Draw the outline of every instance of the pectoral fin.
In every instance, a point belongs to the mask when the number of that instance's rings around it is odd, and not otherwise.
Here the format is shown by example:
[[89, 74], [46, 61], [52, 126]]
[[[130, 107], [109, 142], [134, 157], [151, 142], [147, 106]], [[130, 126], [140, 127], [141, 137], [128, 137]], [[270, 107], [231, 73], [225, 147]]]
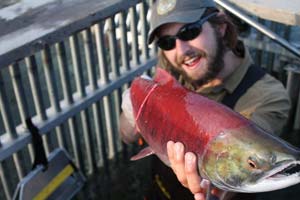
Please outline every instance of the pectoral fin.
[[134, 161], [135, 161], [151, 155], [155, 153], [150, 147], [147, 147], [143, 149], [137, 154], [130, 158], [132, 159], [129, 160]]

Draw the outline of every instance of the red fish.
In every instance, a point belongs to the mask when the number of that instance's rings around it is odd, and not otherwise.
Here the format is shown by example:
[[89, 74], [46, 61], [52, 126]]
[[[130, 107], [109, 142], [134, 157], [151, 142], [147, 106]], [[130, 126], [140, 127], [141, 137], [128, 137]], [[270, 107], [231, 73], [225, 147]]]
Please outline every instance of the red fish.
[[140, 133], [149, 146], [131, 159], [136, 160], [155, 153], [165, 164], [169, 164], [167, 156], [166, 144], [169, 140], [182, 142], [185, 146], [185, 150], [193, 152], [197, 155], [199, 172], [202, 178], [206, 179], [219, 188], [230, 191], [243, 192], [261, 192], [279, 189], [299, 183], [300, 179], [299, 171], [295, 171], [291, 172], [286, 170], [299, 165], [299, 150], [291, 146], [279, 138], [266, 132], [244, 117], [225, 106], [189, 90], [180, 85], [172, 76], [165, 71], [158, 68], [155, 79], [149, 80], [139, 77], [135, 79], [132, 83], [130, 91], [130, 96], [136, 121], [137, 128]]

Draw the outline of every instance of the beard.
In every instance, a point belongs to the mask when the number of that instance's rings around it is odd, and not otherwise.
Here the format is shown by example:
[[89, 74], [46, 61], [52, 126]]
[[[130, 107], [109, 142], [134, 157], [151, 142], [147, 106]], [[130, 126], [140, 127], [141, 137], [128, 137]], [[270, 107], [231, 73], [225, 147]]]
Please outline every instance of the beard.
[[177, 60], [177, 63], [182, 63], [183, 59], [187, 56], [191, 57], [196, 56], [200, 56], [204, 58], [207, 58], [207, 64], [205, 67], [205, 72], [200, 79], [195, 79], [191, 77], [180, 67], [171, 67], [175, 72], [181, 75], [184, 81], [194, 86], [194, 87], [198, 87], [203, 85], [207, 83], [211, 80], [215, 78], [224, 67], [224, 60], [223, 60], [226, 47], [225, 46], [223, 42], [223, 39], [220, 33], [214, 29], [214, 33], [216, 41], [216, 53], [214, 56], [208, 55], [204, 52], [199, 50], [192, 49], [186, 52], [182, 57]]

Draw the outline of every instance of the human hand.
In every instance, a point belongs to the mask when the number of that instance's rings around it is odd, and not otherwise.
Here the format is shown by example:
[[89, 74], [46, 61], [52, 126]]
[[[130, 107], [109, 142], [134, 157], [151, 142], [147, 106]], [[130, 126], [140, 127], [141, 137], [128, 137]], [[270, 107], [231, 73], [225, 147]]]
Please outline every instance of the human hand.
[[133, 108], [130, 95], [130, 88], [126, 89], [122, 94], [122, 101], [121, 106], [124, 116], [129, 124], [133, 127], [135, 126], [135, 120], [133, 110]]
[[[205, 200], [205, 195], [207, 191], [206, 191], [209, 187], [209, 182], [201, 179], [198, 172], [197, 163], [197, 158], [195, 154], [191, 152], [184, 153], [184, 145], [179, 142], [174, 143], [172, 140], [167, 143], [167, 149], [168, 157], [170, 162], [170, 166], [173, 170], [177, 177], [179, 181], [182, 185], [190, 190], [194, 195], [195, 200]], [[210, 191], [214, 195], [218, 197], [223, 196], [224, 191], [214, 188]]]
[[130, 89], [128, 89], [124, 91], [122, 95], [122, 105], [121, 105], [123, 113], [120, 115], [120, 132], [122, 140], [126, 143], [131, 143], [137, 140], [139, 136], [135, 127], [135, 120], [132, 105], [130, 95]]

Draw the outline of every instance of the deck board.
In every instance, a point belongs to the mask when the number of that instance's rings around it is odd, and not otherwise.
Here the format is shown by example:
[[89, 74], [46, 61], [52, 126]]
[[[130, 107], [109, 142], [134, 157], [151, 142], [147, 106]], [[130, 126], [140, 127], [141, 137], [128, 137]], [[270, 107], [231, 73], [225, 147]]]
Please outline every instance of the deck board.
[[298, 0], [244, 0], [226, 0], [228, 1], [256, 16], [258, 16], [265, 19], [274, 21], [290, 25], [300, 25], [300, 1]]
[[57, 42], [61, 38], [65, 37], [77, 30], [87, 27], [119, 10], [125, 9], [130, 5], [134, 5], [139, 1], [137, 0], [64, 0], [6, 0], [0, 3], [0, 66], [7, 64], [14, 58], [21, 57], [24, 52], [17, 51], [26, 45], [30, 46], [30, 51], [35, 52], [35, 44], [37, 48], [41, 45]]

